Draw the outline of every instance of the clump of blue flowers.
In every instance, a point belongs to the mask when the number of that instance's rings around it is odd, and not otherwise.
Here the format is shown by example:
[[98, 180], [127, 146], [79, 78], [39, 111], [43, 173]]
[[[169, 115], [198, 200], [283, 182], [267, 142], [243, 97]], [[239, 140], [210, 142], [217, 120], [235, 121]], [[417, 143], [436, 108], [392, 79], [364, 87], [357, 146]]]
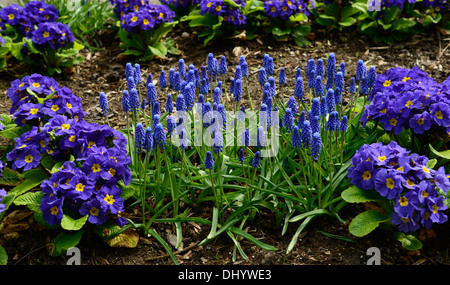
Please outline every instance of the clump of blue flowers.
[[399, 134], [405, 129], [410, 129], [416, 134], [421, 134], [434, 132], [441, 133], [450, 133], [450, 81], [447, 80], [439, 84], [425, 72], [416, 67], [409, 69], [397, 67], [389, 70], [384, 73], [377, 76], [372, 89], [367, 99], [371, 102], [366, 108], [360, 120], [364, 125], [369, 121], [375, 121], [383, 123], [385, 130], [393, 132], [395, 134]]
[[114, 217], [118, 225], [122, 226], [128, 222], [120, 215], [124, 212], [123, 198], [121, 196], [122, 190], [118, 186], [119, 182], [128, 185], [131, 179], [131, 172], [129, 168], [130, 159], [127, 155], [127, 140], [122, 133], [105, 125], [86, 122], [83, 118], [86, 114], [83, 110], [80, 98], [73, 94], [69, 88], [61, 86], [52, 78], [36, 74], [12, 81], [7, 93], [12, 102], [10, 113], [18, 126], [30, 127], [30, 130], [25, 132], [15, 139], [14, 147], [6, 156], [13, 170], [20, 172], [34, 169], [40, 166], [44, 159], [62, 163], [59, 167], [54, 167], [50, 177], [41, 183], [42, 195], [40, 209], [46, 222], [51, 225], [59, 225], [64, 215], [70, 215], [74, 218], [88, 215], [87, 221], [92, 224], [99, 225], [104, 223], [109, 217]]
[[385, 145], [378, 143], [362, 146], [354, 155], [351, 162], [352, 166], [347, 171], [352, 184], [363, 190], [376, 190], [378, 194], [390, 201], [393, 208], [391, 219], [392, 223], [402, 232], [414, 232], [422, 228], [428, 229], [435, 223], [441, 224], [449, 220], [444, 211], [448, 208], [444, 203], [446, 199], [445, 195], [450, 189], [450, 175], [445, 173], [443, 166], [436, 170], [428, 166], [429, 159], [425, 156], [412, 153], [401, 147], [395, 141]]

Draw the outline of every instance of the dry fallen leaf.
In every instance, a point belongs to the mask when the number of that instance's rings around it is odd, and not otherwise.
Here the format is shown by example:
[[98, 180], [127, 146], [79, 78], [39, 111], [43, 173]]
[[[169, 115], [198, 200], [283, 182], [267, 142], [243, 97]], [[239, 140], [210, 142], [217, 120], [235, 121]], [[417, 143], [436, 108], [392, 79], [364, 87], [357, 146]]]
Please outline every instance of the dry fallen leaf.
[[137, 246], [139, 239], [139, 234], [135, 231], [131, 229], [130, 229], [126, 231], [113, 238], [112, 239], [107, 241], [107, 244], [112, 247], [114, 247], [135, 248]]

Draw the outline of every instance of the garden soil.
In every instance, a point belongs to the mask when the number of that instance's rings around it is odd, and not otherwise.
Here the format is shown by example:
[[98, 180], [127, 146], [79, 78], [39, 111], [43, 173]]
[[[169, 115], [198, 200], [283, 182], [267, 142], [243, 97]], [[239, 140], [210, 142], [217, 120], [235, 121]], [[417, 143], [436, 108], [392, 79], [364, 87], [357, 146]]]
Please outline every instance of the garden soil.
[[[197, 245], [210, 233], [207, 225], [192, 223], [183, 223], [183, 245], [177, 249], [173, 249], [181, 265], [359, 265], [369, 263], [371, 255], [366, 252], [371, 246], [380, 249], [381, 265], [449, 265], [450, 229], [448, 224], [437, 225], [431, 230], [420, 232], [420, 238], [423, 243], [422, 249], [412, 252], [405, 249], [394, 238], [391, 232], [381, 228], [362, 238], [355, 237], [349, 233], [348, 226], [353, 217], [373, 205], [349, 204], [339, 212], [345, 224], [331, 217], [316, 218], [302, 232], [292, 252], [286, 255], [286, 250], [299, 225], [299, 223], [290, 224], [284, 236], [274, 214], [260, 211], [252, 222], [247, 222], [244, 230], [263, 242], [276, 247], [277, 251], [270, 252], [261, 249], [251, 242], [243, 239], [239, 241], [248, 258], [244, 260], [238, 252], [233, 260], [234, 242], [225, 234], [202, 246]], [[193, 64], [197, 67], [205, 66], [207, 55], [211, 52], [218, 58], [224, 54], [228, 60], [229, 72], [224, 85], [228, 87], [233, 73], [241, 55], [245, 56], [249, 66], [251, 80], [250, 91], [254, 107], [260, 102], [262, 95], [257, 82], [257, 73], [261, 65], [264, 54], [269, 53], [274, 59], [277, 75], [280, 67], [285, 67], [290, 88], [285, 89], [285, 96], [293, 95], [294, 77], [297, 68], [304, 70], [308, 59], [326, 58], [328, 53], [335, 52], [337, 63], [345, 60], [348, 74], [354, 74], [358, 59], [363, 59], [367, 66], [375, 65], [379, 73], [394, 67], [412, 68], [417, 65], [440, 83], [449, 76], [450, 64], [450, 36], [434, 31], [427, 31], [406, 41], [389, 45], [372, 43], [370, 39], [347, 31], [330, 31], [317, 29], [308, 37], [312, 44], [304, 48], [296, 46], [291, 42], [278, 42], [269, 37], [261, 37], [251, 40], [244, 40], [245, 34], [226, 40], [215, 39], [207, 46], [189, 29], [181, 25], [168, 36], [174, 39], [181, 55], [169, 55], [163, 59], [155, 59], [148, 63], [139, 62], [145, 80], [150, 72], [156, 82], [162, 69], [176, 68], [180, 58], [184, 58], [186, 65]], [[61, 85], [69, 87], [81, 99], [89, 121], [103, 123], [98, 104], [98, 94], [105, 91], [111, 111], [109, 119], [114, 128], [122, 128], [126, 125], [121, 108], [121, 94], [125, 86], [124, 74], [125, 64], [136, 60], [123, 55], [118, 39], [113, 31], [106, 29], [93, 36], [91, 43], [102, 49], [91, 52], [85, 48], [82, 52], [86, 61], [54, 77]], [[60, 231], [47, 229], [34, 222], [31, 212], [15, 207], [9, 209], [10, 232], [0, 236], [2, 243], [8, 254], [10, 265], [63, 265], [67, 263], [68, 256], [53, 257], [49, 253], [52, 248], [48, 245]], [[135, 248], [112, 247], [88, 230], [78, 246], [81, 251], [82, 265], [168, 265], [173, 264], [162, 246], [151, 236], [145, 236], [141, 231], [134, 231], [133, 236], [138, 242]], [[0, 74], [0, 88], [2, 95], [0, 102], [0, 112], [8, 112], [11, 102], [5, 95], [11, 81], [17, 76], [32, 72], [10, 60], [7, 71]], [[170, 224], [154, 223], [153, 227], [170, 245], [175, 232]], [[211, 220], [212, 215], [210, 205], [204, 204], [190, 210], [190, 215]], [[127, 209], [127, 218], [140, 221], [140, 207]], [[169, 211], [165, 216], [172, 216]]]

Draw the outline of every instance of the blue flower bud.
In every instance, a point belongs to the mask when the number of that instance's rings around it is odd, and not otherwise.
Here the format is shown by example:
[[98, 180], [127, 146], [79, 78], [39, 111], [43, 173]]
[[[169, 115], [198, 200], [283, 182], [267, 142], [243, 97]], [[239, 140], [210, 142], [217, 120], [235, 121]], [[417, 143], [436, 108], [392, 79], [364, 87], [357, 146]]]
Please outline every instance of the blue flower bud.
[[310, 153], [313, 158], [313, 159], [317, 161], [320, 155], [321, 151], [321, 140], [320, 133], [317, 132], [312, 135], [311, 148], [311, 149]]
[[293, 147], [297, 148], [301, 147], [301, 138], [298, 126], [294, 126], [291, 140], [292, 144]]
[[205, 163], [205, 168], [208, 169], [212, 170], [214, 167], [214, 160], [211, 152], [209, 151], [207, 151], [206, 154], [205, 162], [204, 165]]
[[260, 163], [260, 153], [261, 152], [257, 151], [254, 156], [253, 160], [252, 161], [252, 167], [254, 168], [258, 168]]

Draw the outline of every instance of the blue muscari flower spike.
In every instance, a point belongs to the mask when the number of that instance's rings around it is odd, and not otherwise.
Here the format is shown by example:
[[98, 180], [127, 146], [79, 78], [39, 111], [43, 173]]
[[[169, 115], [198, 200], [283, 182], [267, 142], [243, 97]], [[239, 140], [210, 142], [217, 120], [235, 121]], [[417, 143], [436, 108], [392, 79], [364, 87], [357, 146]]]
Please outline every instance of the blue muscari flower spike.
[[355, 77], [352, 77], [351, 80], [349, 88], [349, 93], [355, 93], [356, 91], [356, 86]]
[[304, 85], [302, 77], [297, 77], [296, 80], [296, 82], [294, 90], [294, 96], [300, 101], [304, 99]]
[[290, 97], [287, 102], [287, 108], [290, 108], [292, 110], [292, 114], [295, 115], [297, 114], [298, 110], [297, 106], [297, 102], [294, 96], [290, 96]]
[[186, 68], [185, 64], [184, 59], [179, 59], [178, 66], [178, 72], [180, 73], [181, 79], [184, 79], [186, 74]]
[[214, 136], [212, 140], [213, 144], [213, 150], [216, 154], [222, 151], [223, 151], [223, 137], [221, 132], [220, 131], [216, 131], [213, 133], [213, 137]]
[[264, 85], [263, 90], [263, 95], [262, 100], [261, 104], [262, 103], [266, 104], [268, 99], [271, 95], [270, 87], [270, 83], [266, 82]]
[[300, 133], [299, 128], [298, 126], [294, 126], [291, 140], [292, 144], [292, 145], [294, 148], [298, 148], [302, 146]]
[[225, 56], [222, 56], [219, 64], [219, 74], [224, 75], [222, 74], [227, 74], [227, 64]]
[[315, 75], [315, 71], [314, 68], [311, 72], [310, 70], [310, 76], [308, 76], [308, 88], [310, 89], [314, 89], [316, 81]]
[[305, 121], [303, 124], [301, 135], [301, 138], [302, 146], [305, 147], [309, 146], [311, 141], [312, 132], [310, 122], [309, 120], [305, 120]]
[[245, 147], [249, 147], [250, 141], [250, 135], [249, 130], [247, 127], [246, 129], [242, 131], [241, 136], [241, 141], [242, 145], [247, 146]]
[[175, 117], [174, 117], [170, 115], [168, 117], [167, 115], [166, 122], [167, 128], [167, 132], [169, 136], [170, 137], [172, 133], [176, 126], [176, 121]]
[[173, 90], [178, 91], [182, 90], [181, 89], [181, 84], [182, 82], [181, 75], [177, 70], [174, 75], [174, 83]]
[[201, 86], [201, 81], [198, 69], [196, 67], [194, 70], [195, 83], [195, 87], [198, 88]]
[[213, 60], [214, 69], [213, 71], [214, 73], [213, 78], [217, 78], [217, 77], [219, 73], [219, 64], [217, 59], [215, 57]]
[[337, 111], [331, 111], [328, 120], [326, 124], [326, 130], [329, 131], [335, 131], [339, 130], [339, 124], [340, 124], [338, 115]]
[[149, 106], [151, 106], [156, 102], [157, 98], [157, 93], [156, 88], [153, 83], [149, 83], [147, 87], [147, 99]]
[[270, 76], [268, 79], [268, 82], [270, 86], [270, 93], [272, 97], [276, 96], [276, 90], [275, 81], [274, 77]]
[[326, 84], [325, 86], [325, 90], [328, 90], [333, 88], [333, 82], [332, 78], [327, 78]]
[[141, 124], [140, 122], [136, 124], [135, 131], [135, 144], [136, 152], [140, 152], [143, 146], [145, 137], [145, 132], [142, 122]]
[[128, 62], [125, 67], [125, 77], [127, 80], [130, 76], [133, 77], [134, 77], [134, 69], [131, 63]]
[[294, 125], [294, 117], [291, 109], [290, 108], [286, 108], [285, 110], [284, 119], [284, 125], [288, 131], [289, 132], [293, 129]]
[[335, 55], [334, 53], [330, 53], [327, 62], [327, 78], [331, 79], [331, 82], [335, 81], [334, 80], [334, 76], [336, 72], [336, 60]]
[[[344, 74], [340, 71], [336, 73], [335, 78], [335, 87], [339, 88], [340, 92], [343, 92], [345, 87]], [[341, 95], [340, 93], [339, 95]]]
[[303, 111], [301, 112], [298, 120], [298, 124], [299, 128], [301, 128], [302, 130], [303, 126], [304, 121], [305, 123], [306, 115], [305, 110], [301, 110]]
[[180, 148], [183, 150], [187, 149], [188, 145], [188, 141], [187, 134], [185, 128], [181, 128], [179, 136], [180, 141], [179, 144]]
[[369, 93], [369, 89], [367, 77], [363, 77], [361, 80], [361, 91], [360, 91], [362, 95], [368, 95]]
[[195, 88], [192, 82], [189, 82], [184, 88], [184, 94], [185, 98], [186, 106], [188, 110], [191, 110], [195, 103], [195, 93], [194, 95], [195, 89], [193, 88]]
[[203, 94], [199, 94], [198, 101], [197, 103], [202, 104], [203, 107], [204, 102], [205, 104], [204, 95]]
[[264, 67], [261, 67], [259, 71], [259, 75], [258, 76], [260, 87], [263, 88], [265, 83], [266, 83], [267, 79], [267, 75], [266, 71]]
[[321, 151], [321, 139], [319, 131], [312, 134], [311, 149], [310, 153], [312, 157], [315, 161], [317, 161], [320, 155]]
[[145, 136], [144, 140], [143, 147], [147, 152], [151, 151], [152, 148], [153, 150], [153, 136], [152, 129], [149, 127], [147, 127], [145, 132]]
[[242, 97], [242, 84], [241, 80], [237, 79], [238, 80], [235, 80], [234, 88], [233, 92], [234, 96], [234, 101], [238, 102], [241, 101]]
[[[203, 104], [202, 112], [202, 116], [203, 118], [204, 124], [203, 124], [205, 128], [212, 124], [212, 119], [211, 115], [212, 107], [210, 103], [211, 102], [207, 102]], [[209, 115], [208, 116], [207, 120], [205, 120], [205, 115]]]
[[279, 78], [279, 84], [282, 86], [286, 85], [286, 74], [285, 69], [283, 66], [280, 71]]
[[325, 74], [325, 70], [324, 63], [322, 58], [321, 58], [319, 59], [318, 59], [315, 71], [315, 75], [318, 76], [319, 76], [323, 77]]
[[264, 129], [267, 129], [269, 124], [268, 107], [265, 103], [261, 104], [259, 115], [259, 125], [264, 127]]
[[310, 121], [312, 134], [313, 133], [317, 132], [320, 133], [320, 125], [319, 116], [311, 116]]
[[252, 166], [253, 168], [257, 168], [259, 167], [261, 156], [260, 158], [260, 153], [261, 152], [257, 151], [254, 156], [253, 160], [252, 161]]
[[232, 96], [234, 93], [235, 79], [233, 78], [230, 83], [229, 91]]
[[260, 147], [265, 147], [266, 145], [266, 135], [264, 127], [260, 126], [259, 125], [257, 132], [257, 146]]
[[235, 80], [242, 80], [242, 76], [241, 67], [242, 66], [238, 65], [235, 67], [235, 71], [234, 76]]
[[328, 112], [327, 111], [326, 96], [324, 96], [321, 98], [320, 107], [320, 114], [323, 118], [324, 117], [326, 116]]
[[221, 101], [221, 89], [218, 87], [217, 86], [214, 90], [213, 95], [213, 102], [219, 104]]
[[374, 86], [376, 80], [377, 74], [375, 66], [371, 66], [369, 69], [367, 76], [368, 85], [369, 89], [372, 89]]
[[211, 152], [209, 151], [207, 151], [206, 154], [205, 162], [204, 162], [206, 170], [207, 169], [208, 169], [212, 170], [214, 167], [214, 160]]
[[226, 123], [227, 121], [225, 108], [223, 104], [218, 104], [218, 111], [221, 115], [222, 117], [223, 127], [225, 131], [226, 129]]
[[168, 75], [169, 83], [169, 88], [173, 90], [174, 90], [175, 80], [175, 70], [174, 68], [170, 68], [169, 71], [169, 77]]
[[193, 83], [195, 87], [195, 74], [193, 69], [190, 69], [187, 74], [186, 81], [188, 82], [192, 82], [192, 85]]
[[134, 68], [135, 69], [134, 73], [134, 77], [136, 84], [142, 83], [142, 78], [140, 66], [138, 63], [135, 63]]
[[341, 103], [342, 102], [341, 97], [341, 91], [339, 87], [336, 87], [334, 93], [335, 104], [337, 105]]
[[212, 76], [213, 78], [214, 74], [214, 55], [211, 53], [209, 53], [207, 58], [207, 62], [208, 74]]
[[246, 61], [245, 61], [240, 65], [241, 67], [241, 72], [243, 77], [248, 77], [249, 74], [248, 65]]
[[122, 103], [122, 110], [125, 112], [129, 112], [130, 110], [130, 105], [129, 107], [130, 103], [129, 92], [128, 90], [124, 90], [123, 92]]
[[[311, 77], [315, 78], [315, 70], [316, 64], [314, 60], [315, 59], [309, 59], [307, 63], [306, 71], [306, 75], [309, 79]], [[314, 73], [314, 74], [312, 73], [313, 71]]]
[[202, 78], [202, 81], [200, 89], [200, 93], [206, 95], [208, 94], [209, 90], [209, 86], [208, 79], [206, 78]]
[[269, 54], [265, 54], [263, 58], [262, 66], [264, 67], [267, 73], [268, 73], [267, 69], [268, 67], [270, 55]]
[[315, 92], [315, 96], [323, 96], [323, 85], [322, 78], [321, 76], [317, 76], [316, 78], [315, 87], [314, 85]]
[[302, 77], [301, 68], [297, 68], [295, 78], [296, 80], [298, 77]]
[[130, 104], [129, 105], [130, 111], [135, 112], [140, 107], [139, 96], [137, 91], [134, 87], [130, 92], [130, 101], [129, 99]]
[[241, 148], [238, 153], [238, 159], [241, 164], [244, 163], [245, 159], [244, 150]]
[[269, 75], [273, 75], [274, 71], [274, 65], [273, 58], [269, 56], [268, 59], [267, 66], [265, 67], [266, 69], [267, 74]]
[[166, 77], [165, 72], [163, 69], [160, 74], [159, 80], [159, 84], [160, 88], [164, 89], [165, 88], [167, 87], [167, 81]]
[[245, 112], [246, 110], [245, 105], [242, 105], [240, 109], [240, 110], [237, 115], [237, 119], [240, 121], [244, 121], [245, 119]]
[[108, 113], [109, 115], [109, 107], [107, 98], [105, 93], [104, 92], [100, 92], [99, 97], [99, 104], [102, 111], [102, 113], [105, 117]]
[[335, 110], [335, 101], [334, 90], [330, 88], [327, 93], [326, 98], [326, 100], [327, 112], [331, 112]]
[[185, 99], [183, 95], [179, 94], [176, 99], [176, 109], [178, 112], [182, 111], [186, 111], [186, 104]]
[[160, 123], [161, 123], [160, 116], [161, 115], [155, 114], [153, 115], [152, 116], [153, 124], [152, 126], [154, 130], [156, 126], [156, 125]]
[[146, 103], [145, 98], [142, 98], [141, 107], [139, 107], [143, 110], [147, 109], [146, 108]]
[[320, 99], [317, 97], [316, 97], [312, 99], [311, 110], [311, 114], [314, 116], [320, 116]]
[[157, 101], [156, 100], [152, 107], [152, 118], [155, 115], [159, 115], [160, 117], [161, 113], [160, 108], [160, 103]]
[[153, 80], [152, 75], [153, 74], [149, 73], [146, 81], [146, 85], [145, 85], [146, 87], [149, 83], [153, 83]]
[[168, 112], [170, 115], [173, 111], [173, 107], [174, 108], [172, 96], [171, 94], [168, 94], [166, 103], [165, 108], [167, 113]]
[[340, 131], [342, 131], [346, 132], [348, 128], [348, 119], [346, 115], [344, 115], [341, 121], [340, 126]]
[[166, 137], [163, 126], [160, 122], [159, 124], [156, 125], [154, 129], [154, 137], [155, 147], [161, 147], [163, 150], [166, 144]]
[[134, 79], [131, 75], [129, 78], [128, 76], [127, 82], [128, 90], [131, 90], [136, 88], [136, 84]]
[[342, 71], [342, 73], [345, 78], [346, 74], [346, 66], [344, 61], [343, 60], [340, 64], [339, 69], [338, 69], [341, 73]]
[[364, 63], [363, 60], [358, 60], [356, 70], [356, 79], [357, 81], [361, 81], [363, 77], [365, 77], [366, 72], [366, 68]]

